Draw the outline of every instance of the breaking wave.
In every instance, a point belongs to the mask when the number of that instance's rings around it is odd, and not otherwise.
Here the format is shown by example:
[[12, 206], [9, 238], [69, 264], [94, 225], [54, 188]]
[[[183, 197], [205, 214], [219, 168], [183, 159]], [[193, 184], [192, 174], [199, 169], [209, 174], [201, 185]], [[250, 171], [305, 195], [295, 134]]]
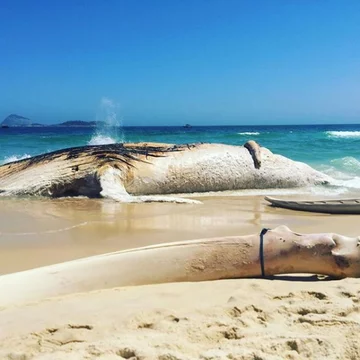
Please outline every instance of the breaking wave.
[[331, 160], [328, 164], [324, 164], [320, 166], [319, 170], [334, 178], [347, 179], [352, 178], [355, 176], [360, 176], [360, 161], [353, 157], [349, 156], [345, 157]]
[[260, 132], [241, 132], [239, 133], [237, 134], [239, 135], [260, 135]]
[[319, 170], [335, 179], [333, 185], [350, 189], [360, 189], [360, 161], [353, 157], [349, 156], [345, 157], [331, 160], [328, 164], [321, 165], [318, 170]]
[[360, 177], [360, 161], [353, 157], [349, 156], [338, 159], [335, 159], [330, 162], [332, 166], [341, 171], [343, 171], [350, 175], [359, 175]]
[[328, 137], [337, 138], [360, 138], [360, 131], [328, 131], [324, 132], [326, 133]]

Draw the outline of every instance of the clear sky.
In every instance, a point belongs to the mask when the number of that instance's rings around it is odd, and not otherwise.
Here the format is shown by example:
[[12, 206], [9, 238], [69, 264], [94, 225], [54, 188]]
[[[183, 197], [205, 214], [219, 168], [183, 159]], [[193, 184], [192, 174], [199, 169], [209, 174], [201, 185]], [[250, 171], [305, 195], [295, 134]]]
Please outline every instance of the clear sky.
[[25, 116], [37, 122], [55, 122], [69, 120], [95, 120], [102, 97], [112, 99], [119, 104], [118, 115], [126, 125], [179, 125], [190, 123], [195, 125], [230, 124], [335, 123], [360, 123], [360, 0], [126, 0], [35, 0], [0, 0], [0, 121], [12, 112]]

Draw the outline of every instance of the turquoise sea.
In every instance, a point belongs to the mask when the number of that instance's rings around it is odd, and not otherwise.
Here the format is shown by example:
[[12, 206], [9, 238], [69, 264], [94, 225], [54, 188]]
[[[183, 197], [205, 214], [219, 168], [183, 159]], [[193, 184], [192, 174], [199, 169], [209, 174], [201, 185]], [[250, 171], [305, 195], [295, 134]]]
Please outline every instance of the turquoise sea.
[[273, 153], [280, 154], [295, 160], [304, 162], [321, 171], [337, 179], [339, 184], [338, 188], [330, 190], [339, 193], [360, 190], [360, 125], [325, 125], [249, 126], [195, 126], [190, 128], [178, 127], [110, 127], [101, 129], [82, 127], [37, 127], [15, 128], [0, 128], [0, 164], [68, 147], [96, 144], [103, 144], [117, 142], [131, 142], [148, 141], [171, 143], [188, 143], [205, 142], [241, 145], [251, 139], [256, 140], [262, 146], [269, 148]]

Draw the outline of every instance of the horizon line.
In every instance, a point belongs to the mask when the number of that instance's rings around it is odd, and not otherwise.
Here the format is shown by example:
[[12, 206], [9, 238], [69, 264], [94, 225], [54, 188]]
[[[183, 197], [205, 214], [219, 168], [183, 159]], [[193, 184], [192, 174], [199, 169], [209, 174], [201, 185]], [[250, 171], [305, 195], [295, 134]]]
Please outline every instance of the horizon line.
[[[113, 126], [109, 125], [108, 127], [122, 128], [145, 127], [165, 127], [172, 128], [170, 127], [179, 128], [187, 128], [189, 129], [197, 127], [197, 128], [202, 127], [253, 127], [276, 126], [326, 126], [339, 125], [343, 126], [352, 125], [360, 125], [360, 120], [359, 123], [320, 123], [312, 124], [308, 123], [302, 124], [231, 124], [219, 125], [215, 124], [209, 125], [191, 125], [190, 128], [183, 125], [119, 125]], [[77, 128], [96, 128], [96, 126], [76, 125], [62, 125], [62, 123], [46, 124], [35, 123], [34, 122], [35, 126], [30, 125], [31, 126], [9, 126], [9, 128], [31, 128], [54, 127], [61, 127], [66, 128], [64, 127]], [[92, 120], [88, 122], [93, 122]], [[36, 126], [37, 124], [41, 126]]]

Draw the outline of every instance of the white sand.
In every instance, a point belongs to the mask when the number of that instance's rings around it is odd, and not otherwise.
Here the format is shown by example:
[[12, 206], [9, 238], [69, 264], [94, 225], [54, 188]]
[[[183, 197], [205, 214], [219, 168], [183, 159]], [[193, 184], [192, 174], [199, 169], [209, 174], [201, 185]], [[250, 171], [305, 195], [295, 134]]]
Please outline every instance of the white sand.
[[123, 358], [144, 359], [347, 359], [360, 359], [360, 343], [359, 339], [360, 325], [360, 279], [347, 279], [339, 281], [304, 281], [317, 279], [305, 277], [296, 281], [251, 279], [217, 281], [213, 282], [168, 284], [106, 290], [84, 294], [76, 294], [62, 298], [48, 300], [22, 307], [8, 308], [1, 310], [0, 359], [119, 359]]

